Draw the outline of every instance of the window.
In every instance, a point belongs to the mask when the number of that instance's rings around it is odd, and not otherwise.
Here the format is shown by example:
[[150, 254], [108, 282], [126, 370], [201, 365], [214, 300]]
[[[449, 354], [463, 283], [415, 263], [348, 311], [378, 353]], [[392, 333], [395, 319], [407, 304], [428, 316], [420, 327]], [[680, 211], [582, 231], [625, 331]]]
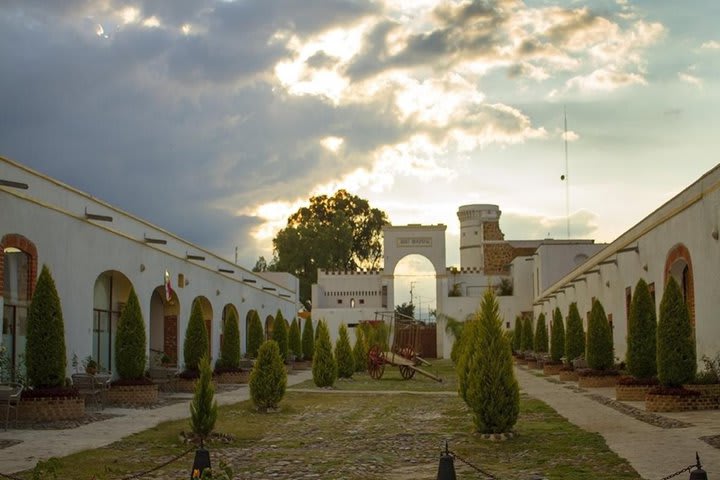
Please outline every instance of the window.
[[337, 304], [342, 304], [343, 302], [343, 300], [341, 299], [337, 299]]
[[363, 305], [365, 302], [365, 300], [363, 299], [359, 299], [359, 304]]
[[30, 291], [30, 255], [16, 248], [4, 248], [4, 269], [3, 274], [4, 286], [3, 299], [4, 297], [2, 327], [2, 344], [6, 350], [6, 354], [11, 366], [11, 377], [14, 376], [14, 368], [20, 365], [20, 357], [25, 351], [27, 324], [27, 312], [31, 296]]

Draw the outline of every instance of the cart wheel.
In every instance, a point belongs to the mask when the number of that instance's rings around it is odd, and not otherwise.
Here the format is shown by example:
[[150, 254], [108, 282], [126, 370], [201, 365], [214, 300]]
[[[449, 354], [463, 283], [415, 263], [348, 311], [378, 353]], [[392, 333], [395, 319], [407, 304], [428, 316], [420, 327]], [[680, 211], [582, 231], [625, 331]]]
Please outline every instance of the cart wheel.
[[377, 380], [381, 378], [384, 372], [385, 364], [383, 353], [380, 351], [380, 347], [377, 345], [372, 346], [368, 353], [368, 360], [367, 367], [370, 377]]
[[407, 346], [399, 350], [398, 354], [404, 358], [410, 360], [414, 360], [415, 354], [414, 350], [411, 346]]
[[414, 369], [408, 366], [400, 365], [399, 367], [401, 375], [403, 379], [408, 380], [413, 378], [416, 372]]

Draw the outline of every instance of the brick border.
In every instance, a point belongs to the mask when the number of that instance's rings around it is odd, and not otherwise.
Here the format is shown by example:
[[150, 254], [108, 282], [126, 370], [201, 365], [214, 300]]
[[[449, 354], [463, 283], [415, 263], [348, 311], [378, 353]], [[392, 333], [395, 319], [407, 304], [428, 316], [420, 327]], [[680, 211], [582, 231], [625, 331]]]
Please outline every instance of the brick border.
[[699, 410], [711, 410], [720, 408], [720, 402], [716, 396], [689, 396], [656, 394], [648, 393], [645, 399], [646, 412], [675, 412]]
[[559, 380], [564, 381], [577, 381], [579, 377], [578, 376], [577, 372], [574, 371], [562, 370], [559, 373]]
[[578, 382], [578, 387], [583, 388], [599, 388], [616, 387], [619, 376], [617, 375], [593, 376], [585, 376], [579, 375]]
[[35, 288], [38, 274], [38, 258], [37, 249], [34, 243], [22, 235], [13, 233], [4, 235], [0, 241], [0, 292], [4, 292], [4, 249], [12, 247], [20, 250], [27, 254], [30, 258], [29, 266], [28, 285], [28, 301], [31, 298]]
[[621, 401], [644, 401], [647, 394], [650, 389], [654, 387], [649, 385], [626, 385], [616, 384], [616, 400]]
[[148, 405], [157, 403], [158, 399], [158, 385], [154, 384], [150, 385], [113, 385], [110, 389], [105, 392], [106, 400], [109, 404]]
[[39, 423], [68, 420], [76, 420], [85, 417], [85, 402], [84, 397], [78, 397], [51, 397], [29, 398], [22, 398], [18, 410], [18, 420]]

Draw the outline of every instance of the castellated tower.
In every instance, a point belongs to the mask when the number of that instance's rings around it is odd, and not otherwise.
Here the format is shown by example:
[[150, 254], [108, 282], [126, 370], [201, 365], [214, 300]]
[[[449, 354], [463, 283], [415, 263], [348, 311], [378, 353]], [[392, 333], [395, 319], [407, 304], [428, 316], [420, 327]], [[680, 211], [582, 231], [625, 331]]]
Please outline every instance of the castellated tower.
[[499, 227], [499, 220], [501, 213], [497, 205], [489, 204], [475, 204], [460, 206], [457, 214], [461, 225], [460, 244], [461, 269], [481, 269], [487, 274], [491, 273], [490, 270], [498, 270], [492, 258], [494, 251], [498, 246], [506, 244], [504, 236]]

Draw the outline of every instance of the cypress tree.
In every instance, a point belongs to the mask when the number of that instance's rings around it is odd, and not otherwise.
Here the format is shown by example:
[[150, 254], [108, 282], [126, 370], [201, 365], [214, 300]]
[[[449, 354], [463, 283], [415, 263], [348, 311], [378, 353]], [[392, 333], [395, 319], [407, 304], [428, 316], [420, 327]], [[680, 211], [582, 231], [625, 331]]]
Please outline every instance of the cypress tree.
[[254, 404], [259, 411], [266, 412], [270, 409], [275, 409], [284, 396], [287, 383], [287, 373], [276, 341], [272, 340], [268, 340], [262, 344], [259, 350], [257, 359], [250, 375], [249, 386], [251, 398]]
[[526, 317], [523, 322], [522, 339], [522, 350], [527, 352], [528, 351], [533, 351], [534, 346], [533, 323], [531, 317]]
[[338, 378], [351, 378], [355, 370], [355, 363], [351, 346], [350, 345], [347, 328], [345, 324], [341, 324], [339, 330], [339, 336], [335, 346], [335, 356], [338, 367]]
[[297, 318], [293, 318], [290, 328], [288, 338], [289, 350], [292, 355], [294, 355], [296, 360], [302, 359], [302, 347], [301, 334], [299, 324]]
[[627, 348], [626, 362], [628, 372], [636, 378], [653, 378], [657, 373], [657, 324], [655, 306], [647, 284], [644, 279], [640, 279], [636, 284], [631, 303], [628, 321]]
[[365, 336], [362, 329], [356, 328], [355, 332], [356, 334], [356, 339], [355, 344], [353, 348], [353, 354], [356, 372], [362, 372], [366, 371], [367, 367], [368, 355], [368, 348], [367, 344], [365, 340]]
[[458, 379], [458, 389], [460, 397], [467, 402], [467, 393], [469, 369], [477, 353], [478, 343], [477, 332], [480, 313], [476, 312], [473, 317], [468, 318], [465, 322], [459, 341], [456, 341], [457, 345], [456, 355], [458, 360], [456, 364], [456, 371]]
[[31, 385], [38, 388], [50, 388], [64, 385], [67, 360], [66, 353], [63, 316], [61, 305], [54, 281], [47, 266], [43, 266], [35, 288], [27, 314], [27, 330], [25, 351], [26, 369], [28, 380]]
[[676, 387], [689, 382], [695, 377], [697, 366], [695, 340], [695, 333], [690, 321], [689, 310], [683, 298], [682, 292], [678, 284], [671, 275], [661, 299], [659, 320], [657, 328], [657, 367], [658, 379], [662, 385]]
[[565, 340], [565, 356], [568, 363], [585, 354], [585, 335], [583, 327], [583, 323], [578, 310], [576, 302], [572, 302], [569, 307]]
[[516, 423], [519, 413], [519, 387], [514, 375], [512, 364], [511, 346], [504, 334], [496, 298], [492, 290], [488, 290], [482, 299], [479, 315], [472, 342], [475, 353], [467, 359], [469, 364], [467, 380], [466, 402], [473, 412], [475, 427], [479, 433], [498, 433], [509, 432]]
[[146, 360], [146, 338], [144, 322], [136, 293], [132, 286], [128, 299], [119, 319], [115, 339], [115, 355], [116, 369], [120, 378], [134, 380], [142, 378], [145, 374]]
[[523, 323], [521, 318], [518, 314], [516, 317], [514, 326], [513, 333], [512, 343], [513, 351], [520, 352], [522, 348], [522, 331]]
[[194, 301], [192, 307], [190, 316], [187, 328], [183, 348], [183, 353], [185, 365], [185, 369], [191, 371], [198, 371], [200, 359], [207, 354], [209, 347], [209, 341], [208, 334], [203, 316], [202, 309], [199, 301]]
[[281, 357], [285, 363], [287, 362], [289, 353], [288, 334], [288, 326], [279, 308], [277, 314], [274, 320], [272, 332], [272, 339], [277, 342], [280, 352]]
[[191, 412], [190, 425], [192, 430], [201, 441], [201, 449], [204, 442], [213, 430], [217, 419], [218, 411], [218, 407], [217, 402], [214, 398], [214, 387], [211, 381], [212, 373], [209, 359], [206, 351], [199, 361], [200, 376], [195, 386], [194, 396], [190, 406], [190, 414]]
[[586, 358], [589, 368], [596, 370], [607, 370], [613, 368], [614, 356], [612, 331], [603, 307], [599, 300], [595, 300], [592, 305], [588, 329], [586, 352]]
[[230, 309], [229, 313], [225, 321], [224, 330], [223, 341], [221, 345], [220, 360], [220, 367], [228, 369], [238, 369], [240, 364], [240, 339], [238, 319], [234, 309]]
[[548, 349], [548, 334], [544, 312], [540, 314], [537, 320], [535, 333], [534, 340], [534, 351], [537, 353], [547, 353]]
[[315, 385], [319, 387], [332, 387], [338, 375], [338, 367], [335, 359], [333, 355], [329, 333], [326, 325], [324, 321], [319, 321], [316, 330], [315, 350], [313, 355], [312, 374]]
[[253, 309], [248, 313], [249, 317], [247, 337], [246, 341], [247, 341], [246, 349], [247, 355], [251, 358], [257, 358], [259, 349], [264, 340], [264, 334], [262, 322], [257, 311]]
[[302, 334], [302, 349], [303, 355], [305, 360], [312, 360], [314, 351], [314, 342], [315, 336], [311, 317], [305, 318]]
[[553, 317], [551, 335], [551, 350], [550, 348], [551, 359], [555, 362], [559, 362], [563, 356], [565, 351], [565, 331], [563, 319], [560, 309], [556, 308], [553, 313]]

